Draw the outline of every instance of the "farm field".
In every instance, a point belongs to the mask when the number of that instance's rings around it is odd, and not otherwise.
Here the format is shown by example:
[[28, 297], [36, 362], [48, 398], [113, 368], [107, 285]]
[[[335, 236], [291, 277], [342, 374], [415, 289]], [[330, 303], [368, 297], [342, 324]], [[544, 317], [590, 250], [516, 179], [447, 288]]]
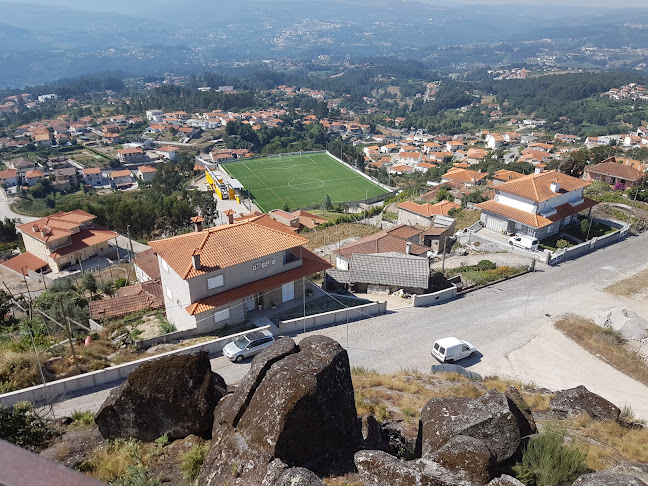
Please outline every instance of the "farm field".
[[235, 178], [249, 191], [257, 206], [265, 212], [283, 208], [285, 204], [292, 210], [323, 204], [328, 194], [333, 203], [361, 200], [386, 193], [386, 190], [324, 153], [297, 155], [286, 155], [224, 163], [221, 166], [225, 171]]

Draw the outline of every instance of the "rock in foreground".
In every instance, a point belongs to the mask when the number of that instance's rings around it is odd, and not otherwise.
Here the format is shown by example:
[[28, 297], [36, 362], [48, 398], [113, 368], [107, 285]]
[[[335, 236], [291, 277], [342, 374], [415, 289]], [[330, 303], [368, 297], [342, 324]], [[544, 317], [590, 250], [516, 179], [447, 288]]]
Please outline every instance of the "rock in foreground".
[[454, 437], [461, 435], [483, 440], [498, 464], [507, 460], [519, 451], [521, 440], [529, 431], [535, 429], [535, 425], [528, 422], [524, 413], [512, 399], [494, 389], [479, 398], [474, 399], [461, 397], [451, 398], [432, 398], [425, 405], [420, 415], [419, 440], [417, 447], [423, 458], [431, 457]]
[[584, 414], [588, 414], [593, 420], [608, 420], [617, 421], [620, 414], [620, 409], [612, 403], [598, 395], [589, 391], [585, 386], [581, 385], [575, 388], [559, 391], [555, 395], [549, 404], [553, 413], [562, 417], [573, 417]]
[[213, 411], [219, 401], [226, 393], [226, 385], [222, 377], [211, 371], [208, 353], [201, 353], [163, 357], [141, 365], [130, 373], [126, 382], [112, 391], [97, 414], [95, 420], [103, 437], [107, 439], [116, 438], [135, 438], [149, 443], [166, 433], [170, 439], [182, 438], [191, 434], [202, 435], [209, 432], [213, 422]]
[[322, 336], [312, 336], [304, 339], [297, 348], [292, 339], [284, 338], [254, 358], [250, 371], [236, 391], [220, 402], [215, 411], [211, 445], [198, 480], [199, 484], [214, 486], [227, 483], [231, 486], [259, 484], [264, 480], [269, 465], [276, 457], [291, 467], [321, 468], [342, 455], [351, 453], [353, 446], [361, 441], [361, 430], [356, 411], [347, 352], [335, 341]]

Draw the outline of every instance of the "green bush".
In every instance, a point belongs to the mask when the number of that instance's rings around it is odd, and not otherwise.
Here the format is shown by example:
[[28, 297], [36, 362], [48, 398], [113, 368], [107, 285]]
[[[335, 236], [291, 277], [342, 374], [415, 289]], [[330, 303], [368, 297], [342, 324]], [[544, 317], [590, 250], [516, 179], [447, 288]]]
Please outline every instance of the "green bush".
[[545, 432], [532, 436], [523, 454], [522, 461], [513, 467], [518, 479], [525, 484], [531, 486], [569, 486], [580, 476], [589, 472], [585, 462], [587, 454], [574, 446], [565, 444], [563, 433], [550, 429]]
[[163, 320], [162, 320], [159, 327], [160, 327], [160, 333], [161, 335], [170, 333], [175, 331], [176, 329], [174, 325], [165, 319]]
[[566, 248], [570, 246], [570, 242], [564, 239], [558, 239], [556, 243], [556, 248]]
[[20, 402], [10, 407], [0, 407], [0, 438], [14, 444], [27, 449], [33, 450], [43, 445], [43, 443], [53, 436], [53, 431], [46, 421], [39, 416], [35, 411], [31, 403], [27, 402]]
[[590, 227], [590, 223], [588, 219], [584, 219], [580, 222], [580, 226], [582, 234], [586, 236], [588, 234]]
[[74, 410], [70, 417], [73, 421], [72, 425], [79, 427], [85, 427], [94, 425], [94, 420], [95, 416], [94, 413], [87, 411], [78, 411]]
[[495, 263], [491, 261], [487, 260], [480, 260], [476, 266], [478, 271], [479, 270], [493, 270], [497, 267]]
[[193, 483], [198, 476], [199, 473], [207, 454], [209, 447], [209, 443], [205, 442], [193, 446], [189, 452], [182, 457], [181, 468], [183, 474], [183, 478], [188, 481]]
[[123, 287], [127, 285], [127, 282], [125, 278], [120, 278], [116, 280], [115, 279], [114, 287], [118, 289]]

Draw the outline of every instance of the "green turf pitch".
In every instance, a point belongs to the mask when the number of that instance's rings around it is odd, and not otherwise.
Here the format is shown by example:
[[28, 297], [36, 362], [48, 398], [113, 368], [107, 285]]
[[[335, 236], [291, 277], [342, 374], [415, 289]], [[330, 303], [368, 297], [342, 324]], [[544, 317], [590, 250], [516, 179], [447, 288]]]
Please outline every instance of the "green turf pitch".
[[282, 208], [286, 203], [291, 210], [323, 204], [328, 193], [333, 203], [361, 200], [386, 193], [384, 189], [323, 152], [315, 154], [291, 155], [254, 159], [225, 163], [221, 165], [229, 174], [243, 184], [246, 190], [249, 190], [257, 206], [265, 212]]

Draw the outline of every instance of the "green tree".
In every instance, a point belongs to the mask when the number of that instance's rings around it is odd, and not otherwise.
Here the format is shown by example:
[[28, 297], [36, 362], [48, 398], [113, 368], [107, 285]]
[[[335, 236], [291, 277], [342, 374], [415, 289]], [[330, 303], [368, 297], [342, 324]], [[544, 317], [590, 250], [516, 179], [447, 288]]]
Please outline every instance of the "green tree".
[[98, 289], [98, 285], [96, 279], [93, 274], [89, 272], [82, 273], [81, 281], [81, 285], [84, 290], [89, 291], [92, 297], [96, 293]]
[[325, 203], [325, 207], [327, 211], [331, 211], [333, 205], [330, 197], [328, 193], [326, 196]]

